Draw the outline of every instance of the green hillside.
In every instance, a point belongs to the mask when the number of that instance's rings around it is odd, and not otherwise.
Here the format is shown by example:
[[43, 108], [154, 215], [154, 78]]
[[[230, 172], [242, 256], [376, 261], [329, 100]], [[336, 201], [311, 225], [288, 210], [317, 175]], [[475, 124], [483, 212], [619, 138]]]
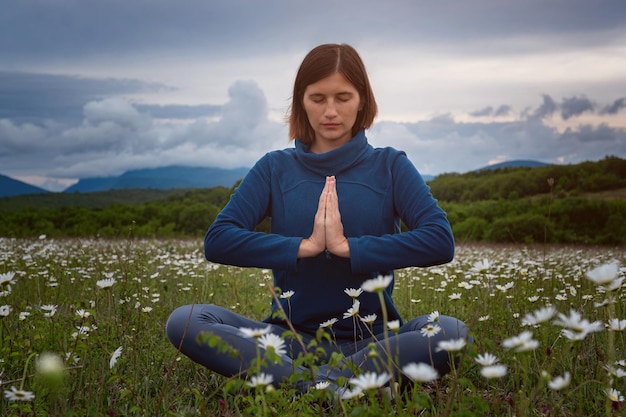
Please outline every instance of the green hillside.
[[[607, 157], [600, 161], [569, 165], [554, 165], [532, 168], [507, 168], [458, 174], [444, 174], [429, 182], [433, 194], [448, 214], [457, 242], [551, 243], [621, 245], [626, 244], [626, 161], [617, 157]], [[55, 193], [32, 196], [20, 196], [0, 199], [0, 236], [15, 237], [34, 237], [43, 234], [60, 237], [94, 236], [111, 237], [124, 236], [147, 237], [201, 237], [226, 202], [234, 188], [215, 187], [206, 189], [176, 190], [118, 190], [105, 192], [77, 194]], [[269, 230], [269, 222], [264, 222], [258, 229], [264, 231]]]

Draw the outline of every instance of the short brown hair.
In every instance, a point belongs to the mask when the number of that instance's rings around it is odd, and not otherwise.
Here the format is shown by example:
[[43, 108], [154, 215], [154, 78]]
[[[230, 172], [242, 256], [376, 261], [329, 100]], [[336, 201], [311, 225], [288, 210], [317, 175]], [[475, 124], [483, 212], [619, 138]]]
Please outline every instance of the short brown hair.
[[304, 109], [303, 100], [306, 87], [336, 72], [341, 74], [353, 85], [360, 95], [361, 107], [352, 130], [353, 137], [362, 129], [366, 129], [371, 126], [377, 113], [377, 106], [364, 64], [356, 50], [348, 44], [324, 44], [316, 47], [309, 52], [302, 62], [296, 76], [288, 119], [289, 123], [289, 139], [298, 139], [304, 144], [309, 146], [314, 142], [315, 136]]

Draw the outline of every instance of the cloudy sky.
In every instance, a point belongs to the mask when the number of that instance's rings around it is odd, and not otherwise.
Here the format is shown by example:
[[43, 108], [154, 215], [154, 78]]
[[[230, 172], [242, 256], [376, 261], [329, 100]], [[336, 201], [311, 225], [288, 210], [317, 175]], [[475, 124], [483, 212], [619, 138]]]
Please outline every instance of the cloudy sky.
[[405, 150], [422, 174], [464, 172], [505, 160], [529, 159], [562, 164], [601, 159], [607, 155], [626, 157], [626, 3], [622, 1], [525, 0], [521, 1], [481, 0], [454, 1], [392, 0], [388, 1], [360, 0], [169, 0], [24, 0], [5, 2], [0, 6], [0, 173], [58, 192], [79, 178], [118, 175], [128, 170], [171, 165], [249, 167], [267, 151], [289, 146], [284, 120], [297, 67], [308, 50], [321, 43], [350, 43], [358, 49], [367, 67], [380, 109], [378, 119], [367, 134], [373, 146], [391, 146]]

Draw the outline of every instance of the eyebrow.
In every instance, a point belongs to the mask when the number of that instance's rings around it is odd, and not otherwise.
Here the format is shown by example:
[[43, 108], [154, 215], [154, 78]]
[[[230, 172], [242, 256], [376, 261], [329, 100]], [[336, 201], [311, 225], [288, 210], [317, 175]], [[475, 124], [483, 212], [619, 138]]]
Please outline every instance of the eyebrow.
[[[342, 91], [344, 92], [339, 92], [333, 95], [338, 96], [354, 96], [354, 93], [349, 91]], [[308, 97], [325, 97], [326, 95], [327, 94], [319, 93], [314, 93], [316, 92], [308, 94]]]

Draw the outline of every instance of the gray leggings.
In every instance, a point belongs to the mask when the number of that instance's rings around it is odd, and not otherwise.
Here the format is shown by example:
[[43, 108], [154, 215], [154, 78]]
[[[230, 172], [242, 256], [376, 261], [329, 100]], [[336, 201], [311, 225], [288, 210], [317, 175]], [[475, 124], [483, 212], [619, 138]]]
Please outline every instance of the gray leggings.
[[[247, 318], [222, 307], [208, 304], [193, 304], [177, 308], [170, 316], [166, 325], [166, 333], [173, 345], [192, 360], [219, 374], [229, 377], [236, 375], [244, 376], [253, 359], [257, 357], [256, 340], [243, 336], [238, 328], [264, 328], [271, 325], [271, 332], [281, 336], [289, 328], [286, 326], [269, 324]], [[430, 337], [423, 336], [419, 331], [428, 323], [426, 314], [410, 320], [401, 327], [397, 335], [390, 332], [389, 343], [390, 351], [397, 368], [401, 368], [410, 362], [431, 364], [442, 375], [451, 370], [450, 355], [447, 351], [436, 351], [437, 343], [442, 340], [463, 338], [470, 339], [467, 328], [463, 322], [448, 316], [440, 316], [438, 324], [442, 329], [438, 334]], [[386, 367], [387, 356], [385, 352], [387, 347], [383, 340], [383, 335], [377, 335], [373, 338], [355, 341], [352, 339], [336, 340], [331, 343], [324, 339], [318, 344], [325, 349], [327, 358], [334, 352], [344, 354], [347, 362], [355, 365], [364, 370], [379, 372]], [[308, 369], [294, 367], [293, 360], [302, 350], [298, 342], [286, 340], [288, 354], [281, 358], [283, 363], [269, 365], [261, 371], [273, 376], [276, 385], [286, 381], [295, 372], [301, 372], [303, 376], [311, 375]], [[349, 367], [331, 368], [323, 363], [318, 369], [313, 383], [326, 380], [333, 382], [340, 376], [350, 378], [353, 374]], [[203, 332], [209, 332], [219, 337], [240, 353], [236, 357], [219, 351], [217, 347], [210, 347], [208, 343], [198, 343], [198, 336]], [[315, 336], [301, 334], [305, 347]], [[397, 381], [408, 382], [396, 369], [394, 376]], [[377, 351], [377, 355], [371, 355], [371, 342]]]

